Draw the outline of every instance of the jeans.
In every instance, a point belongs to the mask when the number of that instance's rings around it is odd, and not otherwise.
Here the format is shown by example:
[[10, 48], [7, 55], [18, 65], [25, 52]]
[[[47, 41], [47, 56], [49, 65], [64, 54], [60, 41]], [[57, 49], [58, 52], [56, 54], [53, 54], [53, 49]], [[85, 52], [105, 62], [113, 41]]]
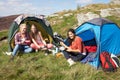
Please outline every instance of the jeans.
[[64, 57], [67, 59], [71, 58], [72, 60], [76, 61], [80, 61], [86, 57], [86, 55], [84, 55], [81, 53], [75, 53], [71, 52], [63, 51]]
[[28, 47], [30, 46], [17, 44], [13, 50], [12, 55], [15, 56], [19, 50], [20, 51], [21, 51], [25, 53], [29, 53], [32, 52], [32, 48]]

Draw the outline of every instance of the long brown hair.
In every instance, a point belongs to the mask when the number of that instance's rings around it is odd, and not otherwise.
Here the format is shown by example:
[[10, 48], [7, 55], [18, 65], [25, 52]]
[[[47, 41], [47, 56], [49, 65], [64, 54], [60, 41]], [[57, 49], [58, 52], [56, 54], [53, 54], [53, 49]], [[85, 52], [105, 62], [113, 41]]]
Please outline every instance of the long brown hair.
[[32, 24], [31, 27], [34, 26], [36, 28], [36, 32], [34, 34], [31, 30], [31, 34], [34, 39], [36, 39], [36, 36], [38, 33], [39, 32], [35, 24]]
[[[70, 28], [67, 32], [67, 35], [68, 37], [69, 35], [68, 33], [71, 32], [76, 36], [74, 29]], [[74, 39], [70, 39], [69, 37], [68, 38], [69, 45], [71, 45], [71, 44]]]

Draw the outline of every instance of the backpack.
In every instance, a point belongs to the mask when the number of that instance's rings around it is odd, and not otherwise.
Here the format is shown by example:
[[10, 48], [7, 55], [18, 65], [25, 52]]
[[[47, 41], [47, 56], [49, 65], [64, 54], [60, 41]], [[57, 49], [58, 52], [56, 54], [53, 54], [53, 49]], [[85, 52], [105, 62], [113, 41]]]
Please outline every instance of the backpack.
[[120, 61], [118, 57], [116, 55], [112, 54], [111, 53], [111, 57], [116, 66], [116, 67], [120, 67]]
[[115, 72], [117, 69], [117, 68], [109, 53], [105, 51], [100, 54], [100, 58], [101, 64], [103, 71]]

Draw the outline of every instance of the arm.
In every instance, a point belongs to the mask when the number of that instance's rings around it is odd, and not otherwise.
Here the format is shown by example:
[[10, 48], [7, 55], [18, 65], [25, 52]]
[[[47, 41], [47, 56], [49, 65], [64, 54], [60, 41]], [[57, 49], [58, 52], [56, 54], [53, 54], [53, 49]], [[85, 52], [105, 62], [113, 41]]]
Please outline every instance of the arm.
[[37, 43], [33, 37], [31, 33], [30, 32], [30, 37], [32, 41], [36, 46], [40, 48], [40, 47]]
[[29, 45], [31, 44], [31, 39], [30, 34], [27, 34], [26, 38], [25, 43]]
[[82, 49], [83, 51], [82, 47], [83, 49], [82, 44], [82, 39], [78, 37], [76, 37], [73, 43], [70, 47], [72, 48], [71, 52], [77, 52], [82, 53], [83, 52]]
[[69, 47], [62, 42], [60, 42], [60, 45], [66, 48], [66, 49], [69, 48]]
[[82, 44], [83, 46], [82, 39], [76, 36], [75, 39], [67, 50], [67, 51], [71, 52], [75, 52], [82, 53], [83, 51], [82, 52], [83, 48]]
[[22, 43], [19, 39], [21, 38], [17, 35], [19, 34], [17, 32], [15, 35], [15, 44], [22, 44]]
[[68, 52], [72, 52], [79, 53], [80, 52], [79, 49], [71, 49], [70, 46], [67, 50]]
[[45, 46], [46, 44], [46, 42], [44, 41], [40, 31], [38, 33], [40, 37], [40, 38], [42, 41]]
[[79, 52], [79, 49], [72, 49], [66, 45], [62, 42], [60, 42], [60, 46], [61, 45], [66, 48], [66, 51], [71, 52]]
[[[84, 45], [81, 38], [77, 38], [76, 41], [76, 47], [77, 47], [76, 51], [79, 51], [77, 52], [84, 54], [82, 55], [86, 55], [86, 51], [84, 47]], [[79, 44], [79, 45], [78, 46], [78, 44]]]
[[83, 51], [83, 45], [82, 40], [83, 39], [79, 38], [76, 40], [76, 44], [80, 44], [76, 46], [78, 47], [77, 48], [81, 54]]

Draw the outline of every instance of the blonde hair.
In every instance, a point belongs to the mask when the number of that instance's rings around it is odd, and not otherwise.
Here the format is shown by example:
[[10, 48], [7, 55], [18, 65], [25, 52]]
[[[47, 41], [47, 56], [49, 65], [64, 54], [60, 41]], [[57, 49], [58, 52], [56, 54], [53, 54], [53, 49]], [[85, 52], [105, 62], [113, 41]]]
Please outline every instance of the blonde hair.
[[26, 23], [22, 23], [21, 25], [20, 23], [19, 29], [24, 28], [22, 27], [27, 27]]
[[20, 28], [24, 26], [28, 27], [27, 26], [25, 23], [21, 23], [23, 24], [20, 24]]

